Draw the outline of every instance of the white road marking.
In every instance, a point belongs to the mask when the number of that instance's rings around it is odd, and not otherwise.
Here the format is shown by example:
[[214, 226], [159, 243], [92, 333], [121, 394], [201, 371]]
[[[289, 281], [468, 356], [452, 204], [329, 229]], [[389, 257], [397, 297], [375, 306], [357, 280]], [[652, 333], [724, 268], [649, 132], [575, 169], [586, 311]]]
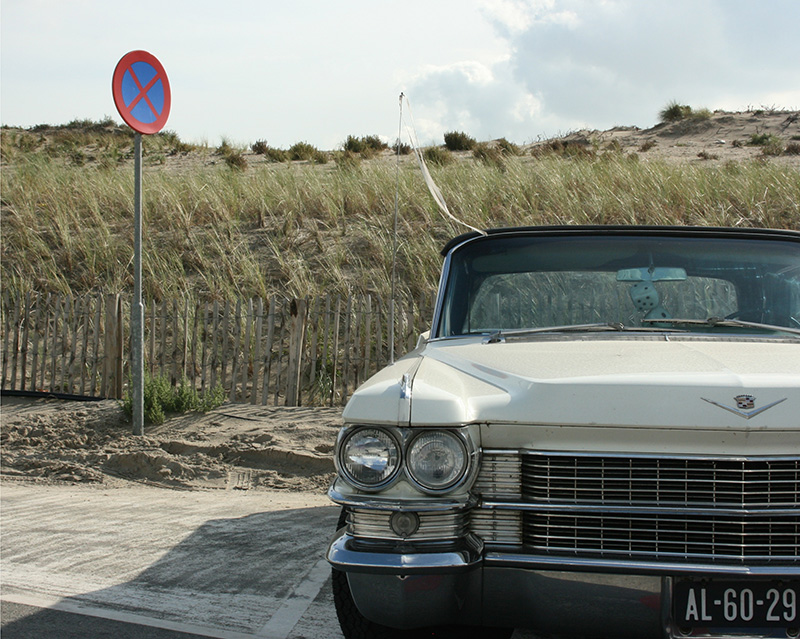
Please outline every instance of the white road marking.
[[7, 602], [39, 608], [47, 609], [93, 617], [173, 631], [188, 633], [218, 639], [257, 639], [257, 635], [248, 634], [194, 624], [172, 621], [151, 617], [145, 615], [120, 611], [81, 604], [75, 599], [63, 599], [48, 597], [40, 595], [27, 595], [2, 593], [0, 599]]
[[257, 634], [258, 637], [265, 639], [286, 639], [311, 604], [315, 600], [330, 574], [330, 564], [324, 559], [320, 559], [311, 569], [303, 580], [285, 600], [279, 608]]

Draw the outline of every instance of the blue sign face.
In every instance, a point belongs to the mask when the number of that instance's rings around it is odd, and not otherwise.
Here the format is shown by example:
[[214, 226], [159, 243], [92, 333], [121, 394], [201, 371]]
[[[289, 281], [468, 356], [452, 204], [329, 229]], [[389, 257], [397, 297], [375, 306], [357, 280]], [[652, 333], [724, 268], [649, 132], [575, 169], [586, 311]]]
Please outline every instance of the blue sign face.
[[168, 117], [171, 103], [171, 94], [168, 79], [160, 62], [152, 55], [144, 51], [134, 51], [124, 56], [117, 65], [112, 82], [112, 89], [116, 106], [124, 121], [135, 130], [141, 133], [150, 134], [158, 132], [164, 125]]
[[[145, 61], [135, 62], [124, 72], [121, 86], [123, 100], [130, 109], [130, 115], [140, 122], [149, 124], [156, 121], [164, 108], [164, 92], [163, 83], [158, 76], [157, 70]], [[135, 105], [130, 108], [135, 101]]]

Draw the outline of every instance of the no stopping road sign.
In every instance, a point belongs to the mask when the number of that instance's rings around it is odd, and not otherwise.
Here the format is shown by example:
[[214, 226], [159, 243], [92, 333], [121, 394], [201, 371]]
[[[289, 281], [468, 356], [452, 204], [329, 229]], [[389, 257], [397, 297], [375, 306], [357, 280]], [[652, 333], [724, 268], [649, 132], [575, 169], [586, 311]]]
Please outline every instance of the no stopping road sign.
[[154, 134], [161, 130], [168, 119], [171, 103], [171, 93], [168, 78], [162, 65], [153, 55], [145, 51], [138, 50], [127, 53], [117, 64], [112, 78], [112, 91], [116, 107], [125, 123], [137, 132], [145, 134]]

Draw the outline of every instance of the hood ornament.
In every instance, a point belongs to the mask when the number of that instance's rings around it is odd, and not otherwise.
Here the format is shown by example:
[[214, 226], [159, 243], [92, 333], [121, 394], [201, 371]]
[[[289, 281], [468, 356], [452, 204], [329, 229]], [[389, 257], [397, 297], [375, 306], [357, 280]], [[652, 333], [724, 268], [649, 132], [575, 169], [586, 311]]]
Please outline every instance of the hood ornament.
[[749, 394], [741, 394], [733, 398], [736, 403], [735, 407], [726, 405], [703, 397], [701, 397], [702, 400], [748, 420], [785, 401], [787, 398], [781, 399], [756, 409], [756, 397]]

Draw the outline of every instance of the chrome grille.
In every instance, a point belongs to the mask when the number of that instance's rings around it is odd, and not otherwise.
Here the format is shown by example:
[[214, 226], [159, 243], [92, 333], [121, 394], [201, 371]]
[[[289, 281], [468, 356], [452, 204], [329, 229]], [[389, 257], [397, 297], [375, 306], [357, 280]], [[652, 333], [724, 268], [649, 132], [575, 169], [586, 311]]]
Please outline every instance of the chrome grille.
[[480, 471], [473, 488], [473, 492], [480, 494], [487, 494], [497, 497], [513, 499], [521, 497], [522, 479], [522, 465], [521, 458], [518, 452], [495, 452], [482, 457]]
[[616, 515], [604, 513], [573, 515], [569, 514], [525, 512], [524, 542], [532, 551], [558, 554], [639, 559], [680, 560], [695, 560], [713, 558], [719, 561], [736, 561], [747, 560], [763, 562], [797, 561], [800, 532], [800, 516], [762, 516], [754, 517], [656, 514], [644, 515]]
[[727, 458], [546, 453], [530, 451], [483, 451], [483, 464], [472, 491], [480, 495], [483, 508], [473, 511], [471, 530], [489, 544], [521, 545], [526, 552], [540, 554], [682, 561], [800, 563], [800, 457]]
[[523, 534], [522, 512], [510, 510], [482, 510], [476, 509], [471, 513], [470, 530], [477, 535], [487, 543], [519, 545]]
[[[416, 541], [428, 541], [453, 539], [463, 536], [468, 531], [468, 515], [464, 512], [448, 512], [417, 512], [420, 522], [419, 529], [408, 539]], [[355, 537], [388, 540], [399, 540], [403, 539], [392, 530], [390, 523], [391, 511], [359, 509], [353, 509], [348, 512], [347, 524], [349, 533]]]
[[702, 507], [711, 506], [740, 507], [800, 507], [799, 485], [800, 467], [797, 459], [766, 459], [758, 460], [658, 457], [628, 457], [525, 454], [522, 458], [522, 492], [525, 499], [540, 502]]

